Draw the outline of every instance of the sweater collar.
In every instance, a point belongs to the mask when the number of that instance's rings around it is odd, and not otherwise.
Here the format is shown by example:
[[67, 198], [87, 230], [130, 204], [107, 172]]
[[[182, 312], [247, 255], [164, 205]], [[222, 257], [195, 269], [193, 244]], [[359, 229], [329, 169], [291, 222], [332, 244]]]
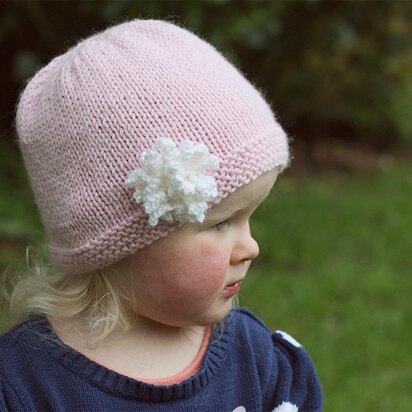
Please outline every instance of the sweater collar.
[[164, 402], [186, 398], [195, 394], [205, 387], [221, 369], [233, 339], [233, 319], [236, 311], [234, 307], [224, 320], [215, 325], [207, 351], [201, 369], [193, 376], [179, 383], [167, 386], [159, 386], [143, 382], [111, 370], [97, 363], [65, 344], [54, 331], [46, 317], [38, 316], [25, 323], [27, 330], [23, 335], [31, 344], [35, 341], [62, 365], [91, 384], [106, 392], [116, 396], [155, 402]]

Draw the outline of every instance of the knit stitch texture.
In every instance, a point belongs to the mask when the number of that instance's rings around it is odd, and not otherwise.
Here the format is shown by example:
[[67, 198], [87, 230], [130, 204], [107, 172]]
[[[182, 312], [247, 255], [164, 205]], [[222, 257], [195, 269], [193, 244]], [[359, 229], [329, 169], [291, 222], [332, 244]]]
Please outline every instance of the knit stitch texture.
[[196, 374], [177, 384], [165, 386], [152, 385], [120, 374], [94, 362], [78, 352], [54, 340], [56, 336], [46, 320], [31, 321], [0, 336], [0, 411], [24, 411], [28, 412], [49, 411], [61, 412], [66, 411], [96, 411], [195, 412], [320, 412], [322, 408], [322, 391], [315, 368], [308, 354], [302, 346], [297, 346], [280, 333], [273, 333], [250, 311], [243, 308], [237, 308], [233, 309], [224, 326], [218, 325], [214, 332], [201, 368]]
[[129, 173], [138, 167], [138, 158], [143, 151], [153, 149], [156, 140], [161, 137], [170, 139], [177, 144], [186, 139], [205, 144], [209, 151], [221, 160], [220, 167], [211, 173], [217, 184], [218, 195], [208, 206], [215, 204], [232, 192], [277, 166], [282, 171], [289, 163], [288, 139], [261, 93], [214, 47], [189, 30], [167, 21], [137, 19], [116, 25], [81, 41], [38, 71], [28, 83], [21, 94], [17, 108], [16, 127], [20, 146], [36, 202], [48, 239], [50, 256], [59, 268], [68, 273], [80, 273], [106, 266], [165, 236], [182, 223], [162, 220], [153, 228], [148, 223], [148, 217], [141, 204], [136, 203], [124, 182]]

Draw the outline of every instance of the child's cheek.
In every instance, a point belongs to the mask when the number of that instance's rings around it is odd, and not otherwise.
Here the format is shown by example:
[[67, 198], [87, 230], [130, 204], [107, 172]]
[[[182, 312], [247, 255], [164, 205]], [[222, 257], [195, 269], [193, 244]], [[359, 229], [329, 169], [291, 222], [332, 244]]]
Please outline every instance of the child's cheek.
[[215, 245], [204, 243], [204, 244], [192, 246], [188, 245], [183, 254], [179, 251], [173, 251], [166, 257], [165, 262], [174, 262], [164, 268], [163, 275], [165, 277], [163, 285], [165, 286], [163, 291], [166, 303], [176, 310], [183, 311], [193, 311], [195, 308], [200, 309], [205, 309], [212, 304], [224, 286], [226, 281], [226, 275], [229, 261], [229, 257], [225, 251]]

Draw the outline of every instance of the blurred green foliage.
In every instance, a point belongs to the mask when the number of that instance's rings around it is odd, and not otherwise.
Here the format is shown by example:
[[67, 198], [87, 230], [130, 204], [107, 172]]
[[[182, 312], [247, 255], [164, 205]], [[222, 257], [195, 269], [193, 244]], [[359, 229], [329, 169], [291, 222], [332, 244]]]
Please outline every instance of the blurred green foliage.
[[412, 123], [410, 113], [412, 97], [412, 71], [411, 67], [412, 45], [412, 2], [404, 1], [370, 2], [288, 1], [235, 1], [225, 0], [191, 1], [124, 1], [35, 1], [1, 2], [0, 7], [0, 35], [2, 94], [1, 111], [6, 114], [1, 119], [3, 132], [10, 129], [14, 113], [13, 108], [25, 81], [52, 58], [94, 32], [126, 19], [139, 18], [160, 18], [174, 21], [187, 27], [213, 44], [243, 71], [270, 101], [290, 134], [308, 142], [336, 137], [347, 141], [359, 140], [382, 148], [391, 145], [411, 144], [412, 138]]
[[44, 235], [40, 220], [22, 161], [18, 153], [3, 140], [0, 139], [0, 151], [1, 155], [0, 172], [0, 271], [4, 270], [9, 264], [14, 263], [24, 255], [24, 251], [27, 245], [41, 243], [44, 239]]
[[328, 174], [315, 180], [280, 177], [267, 201], [257, 210], [252, 222], [252, 231], [260, 246], [260, 255], [253, 264], [241, 292], [240, 303], [255, 310], [273, 330], [280, 329], [290, 333], [308, 349], [316, 364], [325, 392], [325, 411], [349, 412], [368, 411], [411, 411], [412, 354], [410, 350], [412, 315], [411, 239], [412, 225], [412, 166], [408, 163], [401, 163], [377, 172], [363, 175]]

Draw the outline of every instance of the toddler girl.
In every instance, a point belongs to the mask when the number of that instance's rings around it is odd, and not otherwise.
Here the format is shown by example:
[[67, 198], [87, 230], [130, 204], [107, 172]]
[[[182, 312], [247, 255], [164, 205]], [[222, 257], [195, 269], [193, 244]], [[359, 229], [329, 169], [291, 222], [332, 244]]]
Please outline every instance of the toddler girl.
[[42, 272], [18, 282], [10, 301], [11, 329], [0, 337], [0, 411], [200, 411], [204, 412], [317, 411], [322, 410], [322, 393], [313, 363], [301, 345], [283, 331], [272, 333], [254, 313], [233, 304], [252, 261], [260, 251], [250, 233], [249, 218], [270, 191], [278, 175], [290, 163], [288, 139], [261, 93], [210, 44], [186, 29], [168, 21], [136, 19], [119, 24], [79, 42], [36, 73], [20, 95], [16, 119], [18, 141], [47, 237], [50, 256], [60, 272], [50, 277]]

